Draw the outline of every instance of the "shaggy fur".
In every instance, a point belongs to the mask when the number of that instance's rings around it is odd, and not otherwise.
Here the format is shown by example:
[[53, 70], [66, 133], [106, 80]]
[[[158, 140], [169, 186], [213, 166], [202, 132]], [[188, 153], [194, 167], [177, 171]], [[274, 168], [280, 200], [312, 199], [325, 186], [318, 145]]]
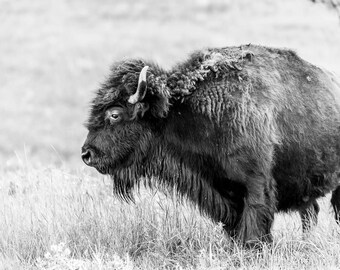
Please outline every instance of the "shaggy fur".
[[[109, 79], [102, 85], [93, 101], [91, 113], [87, 125], [90, 132], [82, 150], [91, 150], [91, 164], [101, 172], [112, 176], [115, 193], [126, 200], [133, 200], [132, 191], [144, 178], [147, 184], [175, 189], [181, 196], [186, 197], [197, 205], [201, 211], [217, 221], [222, 221], [227, 232], [246, 243], [261, 240], [271, 241], [271, 228], [275, 211], [299, 210], [306, 230], [316, 219], [318, 208], [316, 199], [335, 189], [338, 184], [340, 169], [340, 108], [339, 104], [340, 90], [338, 80], [332, 75], [302, 60], [293, 51], [249, 45], [244, 46], [202, 50], [191, 55], [188, 60], [167, 71], [150, 62], [139, 60], [122, 61], [114, 64]], [[150, 66], [147, 75], [147, 93], [143, 100], [133, 105], [126, 101], [136, 91], [139, 73], [145, 65]], [[107, 110], [116, 107], [123, 109], [119, 121], [114, 122], [107, 115]], [[338, 214], [340, 192], [333, 195], [332, 204]], [[312, 219], [307, 219], [311, 211]]]

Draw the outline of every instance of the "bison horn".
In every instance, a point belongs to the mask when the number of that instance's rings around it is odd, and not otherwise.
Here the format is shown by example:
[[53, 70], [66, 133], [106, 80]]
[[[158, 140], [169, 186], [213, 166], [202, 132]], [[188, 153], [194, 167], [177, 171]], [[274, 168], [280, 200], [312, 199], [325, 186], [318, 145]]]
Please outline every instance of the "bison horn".
[[147, 86], [146, 77], [147, 69], [150, 67], [146, 66], [141, 70], [139, 77], [138, 85], [137, 89], [135, 93], [129, 97], [128, 102], [132, 104], [135, 104], [143, 99], [146, 93]]

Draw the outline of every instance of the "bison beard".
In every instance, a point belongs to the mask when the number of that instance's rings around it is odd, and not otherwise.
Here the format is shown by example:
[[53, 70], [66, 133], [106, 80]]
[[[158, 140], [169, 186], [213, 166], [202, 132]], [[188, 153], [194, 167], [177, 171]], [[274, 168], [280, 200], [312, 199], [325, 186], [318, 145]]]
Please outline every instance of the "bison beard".
[[181, 196], [190, 200], [214, 220], [222, 222], [227, 232], [244, 243], [253, 243], [260, 240], [271, 241], [270, 231], [275, 211], [300, 211], [304, 232], [316, 221], [319, 209], [316, 199], [335, 189], [331, 201], [338, 220], [339, 198], [338, 180], [340, 171], [340, 85], [335, 76], [312, 65], [300, 58], [293, 51], [246, 45], [246, 46], [204, 50], [193, 53], [188, 60], [166, 72], [155, 64], [137, 60], [119, 62], [114, 65], [110, 77], [98, 92], [94, 100], [87, 126], [90, 132], [83, 148], [82, 158], [86, 164], [95, 167], [98, 171], [112, 176], [115, 194], [127, 201], [133, 200], [133, 190], [142, 183], [151, 186], [173, 189]]

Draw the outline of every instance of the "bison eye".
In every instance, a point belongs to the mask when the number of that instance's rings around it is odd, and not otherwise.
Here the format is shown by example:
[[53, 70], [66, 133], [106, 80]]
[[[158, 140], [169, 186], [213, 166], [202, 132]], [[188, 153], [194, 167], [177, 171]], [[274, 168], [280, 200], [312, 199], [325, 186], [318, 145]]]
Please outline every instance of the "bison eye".
[[114, 111], [110, 113], [110, 120], [115, 121], [119, 121], [121, 119], [121, 115], [120, 112], [116, 111]]
[[120, 115], [116, 113], [112, 113], [110, 117], [112, 120], [116, 121], [120, 119]]
[[122, 116], [122, 109], [120, 108], [115, 108], [108, 110], [106, 113], [106, 118], [110, 120], [110, 122], [117, 122], [121, 120]]

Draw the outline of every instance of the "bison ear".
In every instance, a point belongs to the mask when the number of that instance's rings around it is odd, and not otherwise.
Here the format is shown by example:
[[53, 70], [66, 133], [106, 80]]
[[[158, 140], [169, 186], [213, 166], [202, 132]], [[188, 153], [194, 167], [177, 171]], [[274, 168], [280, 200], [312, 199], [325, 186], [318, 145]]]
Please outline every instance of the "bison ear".
[[135, 93], [129, 97], [128, 102], [131, 104], [135, 104], [138, 102], [142, 101], [145, 96], [147, 88], [147, 84], [146, 77], [147, 71], [149, 67], [147, 66], [145, 66], [141, 71], [139, 77], [138, 85], [137, 89]]

